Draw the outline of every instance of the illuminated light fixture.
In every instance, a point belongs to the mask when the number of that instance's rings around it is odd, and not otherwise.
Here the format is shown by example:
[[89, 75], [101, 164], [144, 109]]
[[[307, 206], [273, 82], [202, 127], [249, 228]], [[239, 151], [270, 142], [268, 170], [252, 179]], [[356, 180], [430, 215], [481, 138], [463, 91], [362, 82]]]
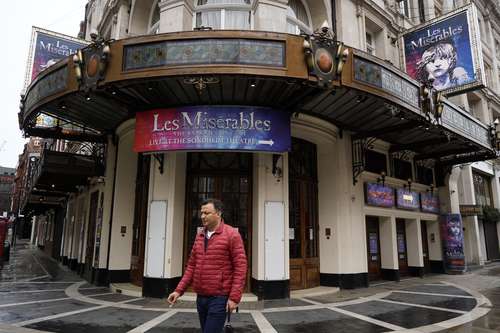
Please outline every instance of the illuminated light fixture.
[[342, 44], [338, 47], [338, 55], [337, 59], [338, 59], [337, 67], [336, 71], [339, 76], [342, 73], [343, 67], [349, 55], [349, 50], [348, 48], [344, 48]]
[[154, 89], [150, 86], [146, 89], [148, 89], [148, 91], [152, 91]]
[[55, 188], [55, 184], [52, 184], [51, 187], [54, 188]]
[[250, 82], [250, 87], [254, 88], [255, 87], [257, 86], [257, 83], [255, 79], [251, 79]]
[[117, 92], [113, 90], [111, 93], [112, 95], [116, 95], [117, 93]]
[[381, 171], [380, 175], [381, 176], [377, 178], [377, 183], [382, 183], [382, 186], [386, 186], [385, 185], [386, 172], [385, 171]]
[[90, 101], [91, 99], [90, 95], [87, 94], [85, 98], [87, 100], [85, 101]]
[[432, 194], [433, 194], [434, 188], [435, 187], [434, 184], [430, 184], [430, 185], [429, 189], [425, 190], [428, 192]]
[[75, 76], [78, 82], [81, 83], [82, 79], [82, 71], [81, 67], [83, 60], [83, 56], [81, 50], [77, 50], [79, 51], [77, 53], [73, 55], [73, 60], [74, 66]]
[[406, 188], [407, 188], [409, 192], [410, 190], [411, 192], [412, 179], [410, 178], [407, 179], [407, 184], [403, 185], [405, 189]]

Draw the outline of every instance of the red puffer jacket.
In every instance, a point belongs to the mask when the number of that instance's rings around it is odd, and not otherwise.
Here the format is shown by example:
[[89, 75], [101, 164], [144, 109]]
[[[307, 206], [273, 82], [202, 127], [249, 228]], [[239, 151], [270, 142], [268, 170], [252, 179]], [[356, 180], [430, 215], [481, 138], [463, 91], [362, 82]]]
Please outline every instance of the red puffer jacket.
[[226, 295], [234, 302], [239, 303], [241, 299], [246, 279], [247, 263], [243, 241], [238, 231], [234, 228], [221, 222], [219, 226], [208, 241], [207, 247], [205, 252], [205, 231], [198, 234], [195, 240], [185, 272], [175, 291], [182, 295], [190, 284], [193, 283], [193, 289], [198, 295], [211, 296], [219, 296]]

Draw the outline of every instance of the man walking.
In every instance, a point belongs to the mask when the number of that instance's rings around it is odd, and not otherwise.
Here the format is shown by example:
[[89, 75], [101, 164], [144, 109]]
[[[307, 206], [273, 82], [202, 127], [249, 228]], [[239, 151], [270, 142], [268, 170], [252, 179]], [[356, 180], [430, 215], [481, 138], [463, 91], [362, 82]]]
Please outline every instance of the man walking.
[[246, 279], [247, 263], [243, 242], [238, 230], [225, 224], [222, 218], [223, 205], [221, 201], [216, 199], [206, 199], [201, 206], [201, 220], [204, 228], [196, 237], [184, 274], [176, 289], [168, 297], [168, 302], [173, 305], [192, 282], [194, 290], [197, 294], [197, 309], [201, 326], [203, 333], [218, 333], [222, 332], [227, 312], [232, 312], [240, 302]]

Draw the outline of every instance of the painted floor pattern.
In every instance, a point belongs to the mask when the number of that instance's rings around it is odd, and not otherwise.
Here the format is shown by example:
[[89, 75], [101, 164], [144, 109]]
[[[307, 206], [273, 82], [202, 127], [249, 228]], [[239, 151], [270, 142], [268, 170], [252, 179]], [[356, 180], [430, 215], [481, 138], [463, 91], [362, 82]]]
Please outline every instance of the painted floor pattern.
[[[418, 332], [500, 332], [500, 263], [463, 276], [435, 275], [429, 277], [404, 280], [398, 283], [385, 283], [374, 287], [355, 290], [342, 290], [338, 293], [297, 299], [261, 301], [253, 309], [243, 306], [239, 313], [233, 315], [231, 322], [236, 332], [342, 332], [382, 332], [395, 331]], [[199, 323], [193, 302], [182, 301], [171, 309], [164, 300], [133, 297], [111, 292], [108, 288], [93, 286], [65, 267], [25, 243], [20, 243], [11, 255], [11, 259], [0, 271], [0, 332], [19, 333], [23, 332], [114, 333], [199, 332]]]

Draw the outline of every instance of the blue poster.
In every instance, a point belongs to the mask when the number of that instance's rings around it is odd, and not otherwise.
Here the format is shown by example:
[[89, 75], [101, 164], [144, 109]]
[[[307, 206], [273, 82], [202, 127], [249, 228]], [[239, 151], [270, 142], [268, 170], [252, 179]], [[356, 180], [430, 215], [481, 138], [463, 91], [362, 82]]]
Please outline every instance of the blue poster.
[[291, 147], [290, 114], [284, 111], [265, 107], [224, 106], [192, 106], [187, 107], [164, 109], [159, 109], [136, 113], [136, 124], [134, 150], [138, 152], [145, 152], [179, 150], [238, 150], [249, 151], [282, 152], [289, 151]]
[[461, 216], [460, 214], [446, 214], [441, 216], [440, 225], [441, 237], [445, 269], [448, 272], [461, 272], [465, 271], [464, 237]]
[[365, 192], [366, 202], [368, 205], [382, 207], [394, 207], [394, 190], [390, 187], [386, 186], [376, 183], [366, 183]]
[[400, 188], [396, 190], [397, 204], [397, 208], [413, 210], [418, 210], [420, 207], [419, 193]]
[[408, 33], [403, 36], [406, 70], [410, 76], [424, 84], [432, 85], [436, 90], [441, 91], [454, 88], [472, 83], [476, 81], [473, 58], [471, 38], [469, 30], [468, 11], [463, 11], [455, 15], [427, 25], [419, 29]]

